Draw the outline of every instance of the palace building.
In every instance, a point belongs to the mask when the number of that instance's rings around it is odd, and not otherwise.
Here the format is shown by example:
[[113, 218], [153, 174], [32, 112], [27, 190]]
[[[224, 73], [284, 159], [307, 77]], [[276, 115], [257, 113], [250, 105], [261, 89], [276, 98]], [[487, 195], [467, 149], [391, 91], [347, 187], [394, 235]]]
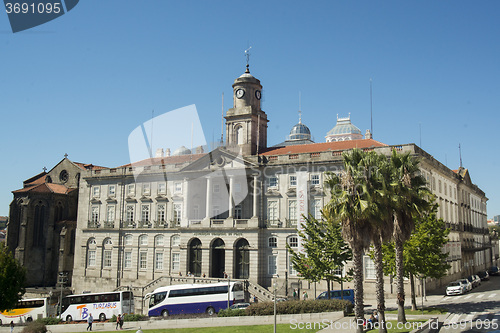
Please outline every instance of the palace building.
[[[296, 229], [304, 212], [320, 219], [320, 209], [329, 201], [329, 192], [323, 185], [327, 172], [337, 172], [343, 168], [341, 152], [355, 148], [374, 151], [388, 155], [394, 150], [410, 153], [421, 158], [421, 169], [440, 205], [438, 214], [451, 230], [446, 248], [451, 266], [448, 276], [438, 281], [428, 281], [427, 288], [432, 289], [464, 275], [486, 268], [491, 264], [492, 256], [487, 226], [486, 197], [483, 191], [473, 184], [467, 169], [451, 170], [414, 144], [388, 145], [374, 140], [368, 130], [364, 138], [359, 129], [351, 123], [350, 117], [337, 119], [337, 124], [326, 136], [326, 142], [314, 143], [309, 129], [300, 119], [284, 142], [271, 146], [267, 143], [268, 116], [261, 108], [262, 84], [247, 70], [233, 82], [233, 107], [226, 112], [226, 144], [208, 153], [198, 148], [195, 153], [182, 146], [170, 155], [170, 149], [157, 151], [156, 157], [113, 168], [85, 168], [79, 171], [77, 216], [72, 283], [74, 293], [132, 288], [136, 297], [141, 297], [160, 285], [229, 278], [247, 280], [249, 293], [261, 299], [270, 299], [268, 288], [277, 283], [279, 295], [291, 295], [296, 288], [310, 290], [309, 294], [326, 289], [324, 284], [313, 285], [301, 279], [291, 264], [286, 244], [293, 248], [300, 246]], [[364, 260], [364, 274], [367, 293], [374, 290], [375, 273], [372, 260], [367, 255]], [[28, 217], [11, 219], [28, 230], [31, 222], [37, 231], [37, 214], [33, 220]], [[29, 242], [12, 246], [18, 256], [27, 251]], [[388, 293], [395, 292], [389, 277], [385, 288]], [[31, 201], [25, 204], [33, 210], [37, 203]], [[57, 201], [47, 201], [47, 207], [52, 207]], [[21, 201], [14, 191], [16, 206]], [[22, 240], [31, 232], [20, 233]]]

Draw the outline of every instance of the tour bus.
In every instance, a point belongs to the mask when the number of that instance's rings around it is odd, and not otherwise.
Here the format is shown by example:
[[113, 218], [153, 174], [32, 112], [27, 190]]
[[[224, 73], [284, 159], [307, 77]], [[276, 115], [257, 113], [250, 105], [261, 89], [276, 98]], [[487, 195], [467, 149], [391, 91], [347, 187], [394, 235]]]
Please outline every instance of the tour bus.
[[158, 316], [166, 317], [175, 314], [202, 313], [214, 314], [220, 310], [228, 308], [228, 299], [230, 305], [244, 301], [244, 290], [242, 282], [231, 282], [227, 283], [223, 282], [222, 283], [204, 284], [192, 284], [174, 285], [158, 288], [153, 292], [145, 296], [149, 299], [149, 309], [148, 313], [149, 317]]
[[67, 322], [87, 320], [88, 317], [91, 313], [95, 320], [103, 321], [119, 314], [130, 314], [134, 313], [134, 304], [133, 293], [130, 291], [119, 291], [115, 292], [89, 293], [74, 295], [70, 295], [63, 298], [62, 307], [62, 313], [61, 318]]
[[8, 324], [12, 321], [16, 324], [30, 322], [37, 319], [47, 317], [48, 311], [48, 298], [34, 298], [32, 299], [26, 299], [20, 300], [12, 310], [4, 311], [0, 311], [0, 325], [4, 324]]

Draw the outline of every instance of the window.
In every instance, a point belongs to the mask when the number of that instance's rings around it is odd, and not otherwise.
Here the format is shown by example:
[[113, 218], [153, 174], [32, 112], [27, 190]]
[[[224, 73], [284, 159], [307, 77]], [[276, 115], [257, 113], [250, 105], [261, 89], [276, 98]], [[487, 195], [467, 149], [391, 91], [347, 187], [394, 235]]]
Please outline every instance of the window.
[[274, 188], [276, 188], [278, 185], [278, 178], [276, 177], [270, 177], [269, 180], [269, 187]]
[[108, 193], [109, 197], [114, 197], [116, 194], [116, 186], [114, 185], [109, 185], [108, 189]]
[[212, 207], [212, 216], [216, 219], [220, 218], [219, 213], [220, 215], [220, 207], [217, 205], [216, 205]]
[[220, 184], [213, 184], [213, 193], [219, 193], [220, 191]]
[[158, 247], [164, 246], [164, 236], [160, 235], [156, 236], [155, 242], [155, 246]]
[[105, 250], [104, 252], [103, 267], [111, 267], [111, 266], [112, 260], [111, 262], [112, 255], [112, 251], [110, 250]]
[[277, 259], [275, 255], [272, 255], [268, 257], [268, 273], [269, 275], [273, 275], [277, 274]]
[[192, 215], [194, 219], [199, 219], [200, 217], [200, 212], [199, 205], [193, 205], [193, 210], [192, 208], [193, 214], [194, 215]]
[[277, 221], [278, 219], [278, 202], [276, 201], [268, 201], [268, 220], [271, 221]]
[[289, 246], [293, 248], [297, 248], [298, 246], [298, 237], [294, 236], [292, 236], [288, 238], [288, 242]]
[[242, 209], [241, 205], [236, 205], [234, 208], [234, 218], [237, 219], [241, 219], [242, 217]]
[[155, 269], [158, 270], [163, 270], [163, 252], [156, 252], [155, 261]]
[[146, 235], [141, 235], [139, 238], [139, 244], [140, 246], [144, 246], [148, 245], [148, 236]]
[[148, 183], [143, 183], [142, 186], [142, 194], [145, 195], [150, 195], [150, 184]]
[[180, 253], [173, 253], [172, 256], [172, 271], [179, 271], [180, 267]]
[[320, 177], [317, 173], [316, 175], [311, 175], [311, 184], [315, 186], [319, 186], [320, 184]]
[[124, 245], [128, 246], [132, 245], [133, 240], [133, 236], [131, 235], [126, 235], [124, 238]]
[[127, 251], [125, 252], [124, 253], [124, 268], [131, 268], [132, 266], [132, 253], [131, 251]]
[[147, 267], [147, 252], [145, 251], [141, 251], [139, 254], [139, 268], [142, 269], [146, 269]]
[[98, 222], [99, 220], [99, 206], [92, 206], [91, 211], [91, 221], [94, 222]]
[[322, 218], [321, 213], [321, 208], [322, 210], [321, 204], [321, 200], [319, 199], [313, 199], [311, 202], [311, 207], [310, 211], [314, 218], [319, 220], [320, 219]]
[[160, 222], [164, 222], [166, 217], [165, 213], [166, 211], [166, 205], [164, 204], [158, 204], [157, 209], [157, 220]]
[[182, 182], [175, 182], [174, 185], [174, 192], [177, 193], [182, 193]]
[[88, 266], [96, 266], [96, 250], [89, 250], [88, 253]]
[[172, 235], [171, 241], [171, 245], [174, 246], [180, 246], [180, 236], [178, 235], [174, 235], [173, 237]]
[[115, 205], [108, 205], [107, 208], [107, 215], [106, 217], [108, 222], [111, 222], [115, 220]]
[[297, 223], [297, 201], [295, 200], [289, 200], [289, 208], [288, 206], [289, 220], [293, 223]]
[[366, 256], [364, 257], [365, 279], [376, 279], [376, 274], [375, 267], [374, 263], [370, 257]]
[[179, 222], [181, 221], [182, 205], [183, 204], [178, 203], [176, 204], [174, 204], [174, 214], [173, 218], [174, 222]]
[[440, 194], [442, 191], [442, 184], [440, 179], [438, 182], [438, 190]]
[[92, 189], [93, 197], [96, 198], [100, 196], [100, 187], [98, 186], [93, 186]]
[[295, 175], [290, 175], [289, 178], [290, 187], [295, 187], [297, 184], [297, 179]]
[[277, 238], [273, 236], [268, 239], [268, 245], [270, 248], [274, 248], [277, 247]]
[[127, 195], [130, 196], [134, 196], [135, 194], [135, 184], [129, 184], [127, 187]]
[[141, 212], [141, 220], [144, 222], [149, 222], [150, 212], [150, 207], [147, 203], [147, 205], [142, 205]]
[[126, 218], [127, 222], [133, 222], [134, 220], [134, 205], [127, 205], [126, 210]]
[[166, 194], [166, 184], [164, 183], [158, 183], [158, 194]]
[[289, 253], [288, 261], [289, 269], [289, 275], [294, 276], [298, 275], [297, 274], [297, 272], [292, 262], [292, 257]]

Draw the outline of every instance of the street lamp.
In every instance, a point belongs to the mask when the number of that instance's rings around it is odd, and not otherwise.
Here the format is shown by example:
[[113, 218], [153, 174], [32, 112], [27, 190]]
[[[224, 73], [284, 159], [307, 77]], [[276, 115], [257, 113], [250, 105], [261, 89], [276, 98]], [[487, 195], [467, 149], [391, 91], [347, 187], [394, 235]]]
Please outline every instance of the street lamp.
[[[276, 333], [277, 323], [277, 312], [276, 308], [277, 308], [276, 304], [277, 302], [276, 298], [277, 284], [277, 280], [275, 280], [274, 283], [274, 333]], [[279, 278], [279, 275], [276, 275], [276, 278]]]
[[59, 311], [59, 319], [61, 319], [62, 313], [62, 306], [63, 290], [64, 284], [66, 281], [67, 272], [59, 272], [59, 283], [61, 288], [60, 291]]

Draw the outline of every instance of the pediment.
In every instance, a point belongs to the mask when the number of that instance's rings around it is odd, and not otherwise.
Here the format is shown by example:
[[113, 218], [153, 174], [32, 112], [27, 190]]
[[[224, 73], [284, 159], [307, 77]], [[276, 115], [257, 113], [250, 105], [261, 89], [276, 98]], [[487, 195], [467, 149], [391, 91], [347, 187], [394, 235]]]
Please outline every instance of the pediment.
[[223, 170], [227, 171], [231, 169], [245, 169], [256, 165], [250, 162], [244, 158], [241, 154], [237, 154], [232, 151], [226, 149], [222, 147], [219, 147], [197, 160], [187, 166], [181, 170], [181, 172], [188, 171], [203, 171], [212, 172], [216, 171]]

